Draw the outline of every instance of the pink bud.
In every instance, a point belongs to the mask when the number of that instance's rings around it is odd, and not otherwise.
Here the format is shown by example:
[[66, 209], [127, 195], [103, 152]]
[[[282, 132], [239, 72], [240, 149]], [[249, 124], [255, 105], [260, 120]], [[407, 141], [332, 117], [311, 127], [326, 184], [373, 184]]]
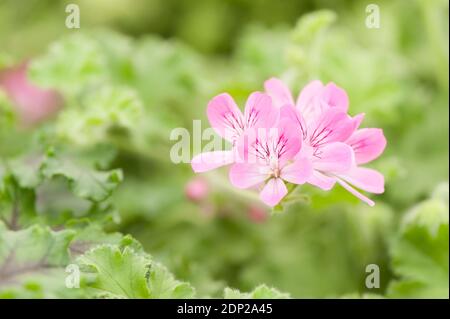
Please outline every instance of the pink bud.
[[258, 205], [253, 205], [249, 207], [247, 213], [250, 220], [255, 223], [262, 223], [266, 221], [268, 216], [268, 214], [266, 210], [262, 207]]
[[27, 63], [22, 63], [24, 64], [4, 70], [0, 72], [0, 89], [4, 90], [13, 103], [16, 110], [20, 117], [22, 123], [26, 125], [30, 125], [38, 123], [48, 118], [59, 110], [62, 105], [62, 98], [60, 94], [54, 90], [40, 88], [30, 82], [27, 77]]
[[205, 199], [208, 194], [208, 184], [203, 178], [198, 177], [191, 179], [186, 185], [185, 190], [185, 194], [188, 199], [195, 202], [198, 202], [204, 199]]

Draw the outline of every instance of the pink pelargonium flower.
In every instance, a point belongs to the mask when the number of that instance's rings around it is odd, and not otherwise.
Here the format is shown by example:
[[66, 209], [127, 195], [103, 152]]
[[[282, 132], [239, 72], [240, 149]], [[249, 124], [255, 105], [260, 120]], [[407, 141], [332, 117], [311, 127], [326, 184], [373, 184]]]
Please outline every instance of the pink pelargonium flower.
[[38, 123], [52, 116], [62, 107], [63, 101], [61, 95], [54, 90], [40, 88], [30, 82], [27, 76], [27, 64], [23, 63], [22, 65], [9, 69], [0, 72], [0, 90], [2, 87], [14, 104], [22, 122], [26, 125], [30, 125]]
[[254, 92], [249, 97], [245, 106], [244, 115], [240, 110], [231, 96], [226, 93], [221, 94], [213, 98], [209, 103], [207, 109], [207, 115], [212, 128], [223, 138], [230, 142], [233, 147], [231, 150], [221, 150], [202, 153], [194, 157], [191, 161], [191, 166], [195, 172], [204, 172], [226, 165], [232, 164], [236, 159], [235, 149], [236, 143], [247, 130], [253, 128], [273, 127], [279, 119], [279, 110], [273, 106], [271, 98], [266, 94], [259, 92]]
[[295, 157], [301, 148], [301, 140], [295, 129], [295, 124], [287, 118], [280, 121], [278, 126], [273, 128], [261, 128], [248, 130], [241, 138], [237, 146], [239, 157], [242, 161], [233, 165], [230, 170], [229, 175], [231, 183], [236, 187], [241, 188], [248, 188], [263, 185], [260, 194], [261, 200], [266, 204], [272, 207], [278, 204], [288, 192], [285, 181], [295, 184], [302, 184], [306, 182], [312, 171], [311, 165], [307, 159]]
[[295, 121], [298, 134], [303, 138], [303, 147], [298, 156], [309, 159], [313, 167], [313, 173], [307, 182], [326, 190], [331, 189], [337, 182], [353, 194], [370, 205], [374, 205], [374, 202], [353, 188], [349, 183], [363, 190], [374, 193], [384, 193], [384, 177], [378, 172], [374, 170], [357, 166], [374, 159], [382, 153], [386, 144], [386, 141], [380, 129], [357, 129], [365, 116], [361, 113], [353, 118], [348, 115], [348, 97], [344, 90], [331, 83], [324, 86], [320, 81], [313, 81], [302, 90], [295, 104], [289, 89], [279, 80], [273, 78], [265, 82], [265, 88], [274, 101], [277, 107], [281, 107], [281, 118], [287, 117]]

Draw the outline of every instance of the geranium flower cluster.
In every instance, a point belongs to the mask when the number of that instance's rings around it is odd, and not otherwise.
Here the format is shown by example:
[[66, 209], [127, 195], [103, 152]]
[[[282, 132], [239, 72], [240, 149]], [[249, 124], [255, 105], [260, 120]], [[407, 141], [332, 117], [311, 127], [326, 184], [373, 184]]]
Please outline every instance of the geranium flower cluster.
[[319, 81], [312, 81], [301, 92], [295, 101], [288, 87], [279, 79], [271, 78], [264, 83], [265, 93], [255, 92], [250, 95], [246, 103], [243, 114], [227, 92], [214, 97], [208, 104], [207, 113], [210, 124], [219, 135], [231, 143], [233, 149], [201, 153], [192, 159], [191, 164], [195, 172], [205, 172], [226, 165], [231, 165], [229, 172], [229, 180], [236, 188], [252, 188], [260, 190], [260, 199], [266, 204], [273, 207], [279, 203], [288, 193], [286, 183], [299, 184], [309, 183], [324, 190], [331, 190], [337, 183], [372, 207], [375, 203], [359, 190], [377, 194], [384, 193], [384, 176], [375, 170], [360, 166], [375, 159], [384, 151], [386, 140], [381, 129], [375, 128], [359, 128], [365, 114], [360, 114], [353, 117], [348, 114], [349, 99], [345, 91], [333, 83], [323, 84]]

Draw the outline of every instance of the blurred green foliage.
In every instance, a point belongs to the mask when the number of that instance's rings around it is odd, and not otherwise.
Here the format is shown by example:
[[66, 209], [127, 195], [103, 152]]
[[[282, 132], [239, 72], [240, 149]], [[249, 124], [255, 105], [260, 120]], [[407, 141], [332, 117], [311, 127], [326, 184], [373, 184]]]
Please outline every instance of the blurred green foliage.
[[[69, 1], [81, 5], [81, 30], [64, 28], [66, 2], [27, 0], [27, 6], [8, 0], [0, 2], [0, 70], [30, 59], [29, 77], [39, 86], [56, 88], [64, 95], [65, 106], [54, 118], [33, 127], [22, 127], [13, 103], [0, 90], [0, 298], [98, 297], [131, 298], [205, 297], [279, 298], [284, 297], [448, 297], [448, 3], [442, 0], [380, 1], [381, 29], [365, 28], [365, 3], [348, 1], [252, 1], [248, 0], [202, 1], [123, 0]], [[338, 187], [326, 193], [309, 186], [300, 187], [300, 195], [307, 194], [310, 200], [286, 206], [282, 213], [271, 216], [248, 195], [230, 187], [223, 171], [204, 175], [210, 194], [200, 202], [190, 201], [185, 194], [185, 185], [194, 176], [188, 164], [173, 164], [169, 159], [171, 129], [178, 127], [192, 128], [192, 119], [204, 119], [207, 101], [216, 94], [227, 91], [242, 104], [251, 91], [262, 90], [263, 80], [278, 75], [296, 92], [311, 79], [335, 82], [349, 92], [351, 114], [366, 112], [365, 126], [383, 128], [389, 144], [383, 156], [372, 165], [386, 176], [386, 193], [376, 198], [376, 207], [369, 208]], [[66, 289], [64, 268], [70, 262], [79, 264], [83, 270], [82, 289]], [[373, 290], [365, 287], [367, 264], [380, 265], [381, 287]], [[111, 272], [126, 290], [118, 290], [112, 283]]]

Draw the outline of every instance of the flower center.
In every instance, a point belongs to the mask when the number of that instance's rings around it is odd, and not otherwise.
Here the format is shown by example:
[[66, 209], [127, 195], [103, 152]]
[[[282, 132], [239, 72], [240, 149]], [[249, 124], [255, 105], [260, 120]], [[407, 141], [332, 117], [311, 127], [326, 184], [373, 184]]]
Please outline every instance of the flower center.
[[281, 170], [279, 168], [275, 168], [274, 170], [273, 168], [272, 174], [275, 178], [279, 178], [281, 173]]

